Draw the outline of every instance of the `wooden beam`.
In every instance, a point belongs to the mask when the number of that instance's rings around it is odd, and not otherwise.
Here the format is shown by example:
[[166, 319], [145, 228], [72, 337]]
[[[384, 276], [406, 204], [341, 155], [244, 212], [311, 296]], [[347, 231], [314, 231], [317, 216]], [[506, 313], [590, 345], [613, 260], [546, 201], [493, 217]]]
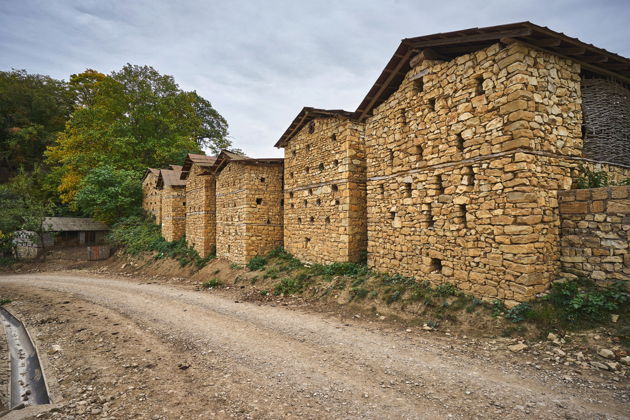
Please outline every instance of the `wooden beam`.
[[423, 40], [416, 40], [413, 38], [406, 39], [413, 48], [418, 48], [433, 47], [443, 45], [484, 41], [498, 40], [505, 37], [515, 37], [530, 36], [533, 31], [529, 28], [520, 28], [518, 29], [486, 33], [482, 33], [477, 35], [468, 35], [448, 37], [446, 38]]
[[585, 54], [586, 50], [584, 47], [571, 47], [567, 48], [555, 48], [554, 51], [564, 55], [581, 55]]
[[587, 63], [603, 63], [608, 62], [608, 57], [602, 56], [583, 56], [579, 59]]
[[604, 64], [608, 68], [615, 70], [622, 70], [630, 68], [630, 63], [611, 63], [609, 62]]
[[544, 39], [530, 40], [531, 43], [537, 46], [542, 47], [557, 47], [561, 45], [562, 41], [562, 40], [555, 38], [550, 38], [548, 39]]

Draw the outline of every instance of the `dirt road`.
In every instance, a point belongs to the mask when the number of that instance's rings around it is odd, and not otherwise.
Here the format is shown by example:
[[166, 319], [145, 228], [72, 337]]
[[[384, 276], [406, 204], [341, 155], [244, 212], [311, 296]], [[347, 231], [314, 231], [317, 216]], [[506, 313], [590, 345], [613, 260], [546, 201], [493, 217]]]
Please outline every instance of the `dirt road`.
[[15, 301], [8, 307], [23, 317], [41, 349], [54, 396], [60, 402], [58, 411], [43, 415], [53, 419], [71, 416], [98, 418], [228, 418], [555, 418], [626, 418], [630, 412], [628, 402], [629, 384], [594, 375], [587, 377], [539, 367], [522, 356], [495, 349], [476, 349], [475, 344], [460, 338], [434, 335], [421, 331], [397, 331], [380, 327], [377, 320], [357, 319], [342, 321], [320, 314], [293, 309], [233, 301], [228, 295], [117, 279], [71, 275], [36, 274], [0, 276], [0, 291]]

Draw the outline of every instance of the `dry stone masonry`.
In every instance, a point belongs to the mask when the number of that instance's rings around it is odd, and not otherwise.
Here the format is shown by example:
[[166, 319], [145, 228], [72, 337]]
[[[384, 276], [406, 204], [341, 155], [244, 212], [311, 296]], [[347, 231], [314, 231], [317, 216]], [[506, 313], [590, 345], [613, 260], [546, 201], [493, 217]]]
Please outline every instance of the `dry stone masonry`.
[[161, 228], [162, 236], [168, 241], [174, 241], [180, 239], [185, 233], [185, 216], [186, 198], [185, 181], [181, 180], [181, 166], [174, 169], [162, 169], [158, 177], [157, 186], [161, 193]]
[[209, 170], [189, 156], [180, 181], [168, 181], [180, 168], [159, 171], [156, 186], [162, 195], [160, 212], [152, 206], [151, 171], [145, 178], [145, 208], [161, 217], [165, 239], [174, 240], [184, 233], [184, 205], [188, 242], [203, 254], [212, 245], [213, 179], [215, 183], [217, 255], [241, 264], [282, 244], [299, 259], [314, 263], [360, 261], [367, 251], [368, 266], [377, 271], [407, 276], [437, 284], [450, 283], [482, 299], [501, 299], [511, 306], [544, 292], [561, 270], [602, 280], [628, 280], [628, 252], [627, 187], [573, 192], [585, 169], [605, 172], [610, 182], [617, 185], [630, 178], [630, 60], [529, 22], [404, 39], [377, 80], [355, 112], [303, 108], [276, 144], [285, 149], [284, 174], [282, 160], [249, 158], [223, 151]]
[[215, 157], [189, 153], [183, 166], [181, 178], [186, 181], [185, 192], [186, 199], [185, 220], [185, 231], [187, 244], [197, 251], [201, 257], [205, 257], [215, 252], [216, 242], [216, 212], [215, 203], [216, 199], [215, 178], [211, 168], [216, 161]]
[[146, 171], [142, 181], [143, 196], [142, 203], [143, 210], [154, 217], [157, 224], [161, 224], [161, 192], [156, 186], [160, 170], [158, 169], [148, 168]]
[[283, 159], [253, 159], [223, 151], [217, 158], [216, 169], [216, 249], [217, 255], [239, 264], [246, 264], [253, 256], [266, 254], [283, 243]]
[[286, 134], [276, 146], [285, 147], [285, 174], [284, 246], [287, 250], [301, 260], [314, 263], [353, 262], [359, 261], [365, 254], [367, 246], [366, 211], [366, 184], [365, 151], [362, 125], [350, 119], [351, 113], [340, 111], [331, 111], [305, 108], [296, 118]]
[[616, 280], [630, 282], [630, 186], [619, 186], [602, 188], [564, 191], [559, 194], [562, 229], [561, 254], [562, 268], [565, 273], [587, 277], [602, 283]]

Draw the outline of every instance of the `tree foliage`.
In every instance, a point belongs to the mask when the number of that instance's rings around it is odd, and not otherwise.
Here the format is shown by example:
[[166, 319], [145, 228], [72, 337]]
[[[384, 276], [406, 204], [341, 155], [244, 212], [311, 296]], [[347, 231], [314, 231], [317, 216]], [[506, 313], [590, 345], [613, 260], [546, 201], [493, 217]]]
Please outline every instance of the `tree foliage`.
[[20, 168], [30, 171], [42, 161], [44, 150], [53, 144], [57, 133], [62, 131], [73, 107], [74, 95], [65, 82], [46, 76], [34, 74], [29, 74], [23, 70], [14, 70], [6, 72], [0, 72], [0, 183], [17, 174]]
[[59, 190], [62, 201], [69, 203], [73, 201], [82, 184], [83, 179], [91, 169], [106, 166], [116, 169], [142, 171], [147, 167], [161, 167], [182, 161], [186, 153], [199, 152], [202, 147], [217, 151], [230, 145], [227, 135], [227, 123], [208, 101], [193, 92], [187, 92], [180, 89], [171, 75], [162, 75], [150, 66], [128, 65], [106, 77], [92, 70], [71, 77], [71, 84], [77, 98], [77, 105], [58, 140], [56, 145], [49, 147], [47, 153], [48, 161], [54, 168], [52, 177], [59, 180]]
[[121, 218], [137, 214], [140, 212], [142, 197], [141, 175], [135, 170], [116, 169], [111, 166], [101, 166], [90, 171], [81, 182], [75, 200], [78, 208], [91, 217], [106, 223], [112, 223]]
[[9, 184], [0, 185], [0, 256], [11, 256], [13, 249], [13, 238], [16, 231], [23, 230], [34, 232], [41, 239], [43, 227], [42, 224], [46, 215], [50, 213], [50, 207], [42, 200], [38, 197], [33, 195], [34, 187], [27, 182], [29, 178], [23, 177], [16, 177]]

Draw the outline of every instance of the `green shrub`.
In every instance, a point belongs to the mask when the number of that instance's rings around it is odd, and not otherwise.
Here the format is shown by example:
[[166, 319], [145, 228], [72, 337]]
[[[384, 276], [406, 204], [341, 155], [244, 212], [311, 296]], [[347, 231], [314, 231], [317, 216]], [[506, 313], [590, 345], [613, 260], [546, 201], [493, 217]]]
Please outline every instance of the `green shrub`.
[[283, 279], [278, 283], [274, 287], [274, 295], [286, 295], [299, 294], [304, 290], [307, 285], [309, 279], [306, 275], [302, 275], [292, 278], [287, 277]]
[[523, 321], [527, 318], [529, 313], [531, 310], [531, 306], [527, 303], [521, 303], [509, 309], [505, 313], [505, 318], [515, 323]]
[[370, 291], [368, 289], [357, 287], [352, 287], [350, 290], [350, 295], [354, 298], [364, 299], [365, 298], [369, 295]]
[[10, 299], [0, 299], [0, 306], [2, 306], [10, 303], [13, 301]]
[[221, 285], [221, 282], [217, 279], [215, 278], [202, 283], [201, 287], [206, 289], [213, 288], [217, 287]]
[[265, 289], [264, 289], [260, 291], [260, 294], [263, 296], [267, 296], [269, 293], [269, 291]]
[[211, 260], [216, 256], [212, 254], [202, 259], [193, 248], [189, 248], [184, 237], [172, 242], [166, 241], [161, 235], [160, 227], [150, 220], [136, 216], [132, 216], [124, 219], [112, 226], [112, 229], [108, 236], [108, 241], [112, 244], [123, 249], [123, 252], [130, 255], [137, 255], [148, 252], [156, 252], [154, 259], [171, 258], [177, 260], [182, 267], [191, 264], [195, 264], [197, 268], [202, 268]]
[[545, 298], [557, 311], [560, 319], [571, 322], [578, 321], [601, 321], [609, 317], [610, 314], [619, 310], [627, 310], [627, 303], [630, 299], [624, 284], [620, 283], [616, 283], [612, 286], [608, 288], [599, 287], [591, 281], [586, 279], [581, 279], [570, 281], [553, 283], [550, 292]]
[[234, 270], [239, 270], [243, 268], [241, 265], [235, 263], [231, 263], [230, 266], [231, 269]]
[[255, 271], [259, 270], [264, 267], [267, 263], [267, 259], [261, 256], [255, 256], [248, 262], [247, 266], [251, 271]]
[[580, 164], [578, 167], [580, 174], [576, 180], [576, 184], [578, 189], [596, 188], [605, 187], [609, 185], [608, 174], [604, 171], [592, 171], [588, 168]]
[[497, 317], [503, 314], [504, 314], [507, 309], [504, 304], [503, 301], [499, 300], [495, 300], [492, 304], [491, 308], [492, 314], [492, 316], [496, 318]]
[[456, 288], [453, 284], [449, 283], [445, 283], [438, 285], [436, 289], [436, 293], [441, 296], [452, 296], [456, 294], [457, 293], [457, 289]]

